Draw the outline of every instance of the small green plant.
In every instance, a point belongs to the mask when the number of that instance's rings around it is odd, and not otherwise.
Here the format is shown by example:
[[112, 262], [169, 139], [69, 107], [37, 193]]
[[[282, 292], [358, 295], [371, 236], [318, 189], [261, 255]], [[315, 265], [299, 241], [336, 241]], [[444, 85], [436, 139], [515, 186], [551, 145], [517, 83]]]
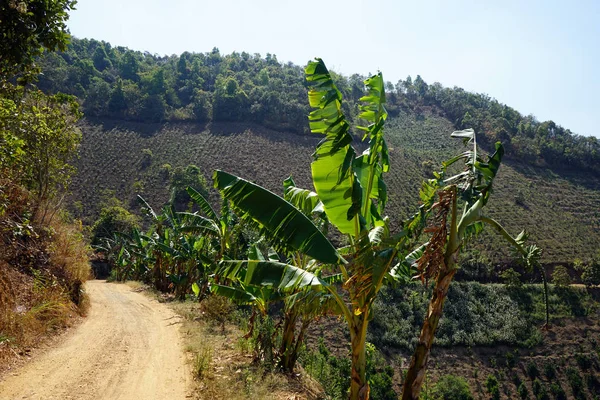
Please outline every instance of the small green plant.
[[500, 277], [502, 280], [507, 286], [507, 287], [514, 288], [518, 288], [522, 287], [521, 274], [513, 269], [509, 268], [500, 273]]
[[567, 399], [566, 394], [559, 382], [553, 382], [550, 386], [550, 391], [553, 395], [556, 400], [565, 400]]
[[529, 395], [528, 390], [525, 384], [525, 382], [522, 382], [518, 387], [517, 391], [520, 397], [520, 398], [524, 400], [528, 398]]
[[558, 287], [566, 287], [570, 285], [571, 283], [571, 279], [565, 266], [560, 265], [555, 268], [553, 273], [552, 274], [552, 282]]
[[509, 351], [505, 354], [506, 364], [507, 368], [511, 369], [515, 367], [517, 361], [518, 351], [513, 352], [515, 353]]
[[583, 353], [576, 353], [575, 355], [575, 359], [580, 369], [584, 370], [588, 370], [592, 365], [592, 361], [588, 355]]
[[572, 390], [573, 394], [576, 399], [585, 399], [584, 387], [582, 378], [577, 369], [572, 367], [568, 367], [566, 371], [567, 378]]
[[193, 370], [194, 376], [198, 379], [202, 379], [207, 376], [209, 371], [212, 360], [212, 351], [210, 347], [206, 346], [201, 348], [194, 358], [193, 363]]
[[535, 362], [533, 361], [529, 361], [526, 366], [526, 372], [528, 376], [532, 379], [538, 378], [540, 374], [539, 375], [539, 370]]
[[436, 400], [472, 400], [474, 399], [467, 381], [464, 378], [452, 375], [443, 375], [434, 386], [431, 392], [431, 399]]
[[547, 379], [551, 380], [555, 378], [556, 376], [556, 371], [554, 366], [551, 362], [546, 362], [545, 365], [544, 363], [543, 372]]
[[549, 400], [549, 397], [545, 388], [542, 382], [537, 378], [533, 381], [532, 385], [532, 389], [536, 399], [541, 400]]
[[500, 398], [500, 392], [499, 383], [497, 377], [494, 375], [489, 375], [486, 380], [485, 385], [487, 390], [490, 394], [492, 399], [496, 400]]

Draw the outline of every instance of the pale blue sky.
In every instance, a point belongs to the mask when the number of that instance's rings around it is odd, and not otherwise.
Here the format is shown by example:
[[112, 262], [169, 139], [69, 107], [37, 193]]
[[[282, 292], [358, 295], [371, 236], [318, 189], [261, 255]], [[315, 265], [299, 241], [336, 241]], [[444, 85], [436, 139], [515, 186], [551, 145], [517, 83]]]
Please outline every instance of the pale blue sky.
[[550, 119], [578, 134], [600, 136], [600, 78], [598, 66], [600, 62], [600, 0], [544, 1], [401, 1], [385, 0], [371, 1], [349, 0], [344, 1], [230, 0], [195, 1], [189, 0], [79, 0], [77, 10], [73, 11], [68, 25], [73, 36], [107, 41], [112, 44], [163, 55], [179, 54], [185, 51], [206, 52], [217, 46], [223, 55], [233, 51], [277, 55], [279, 61], [302, 65], [315, 56], [322, 57], [330, 68], [346, 74], [382, 71], [385, 79], [392, 82], [419, 74], [429, 83], [437, 81], [446, 86], [459, 86], [471, 91], [486, 93], [525, 114], [533, 114], [540, 120]]

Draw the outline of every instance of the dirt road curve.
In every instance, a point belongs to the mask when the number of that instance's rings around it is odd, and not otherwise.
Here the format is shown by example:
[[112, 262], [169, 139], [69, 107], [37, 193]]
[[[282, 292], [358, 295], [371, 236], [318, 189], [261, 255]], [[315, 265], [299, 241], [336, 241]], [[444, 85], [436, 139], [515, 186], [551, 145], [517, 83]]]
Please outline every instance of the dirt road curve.
[[186, 398], [187, 374], [178, 332], [179, 320], [166, 306], [139, 293], [134, 293], [127, 285], [107, 283], [103, 281], [91, 281], [86, 284], [92, 305], [89, 315], [83, 323], [69, 335], [59, 347], [49, 351], [19, 370], [8, 374], [0, 383], [0, 400], [22, 399], [65, 400], [69, 399], [120, 400], [136, 399], [177, 400]]

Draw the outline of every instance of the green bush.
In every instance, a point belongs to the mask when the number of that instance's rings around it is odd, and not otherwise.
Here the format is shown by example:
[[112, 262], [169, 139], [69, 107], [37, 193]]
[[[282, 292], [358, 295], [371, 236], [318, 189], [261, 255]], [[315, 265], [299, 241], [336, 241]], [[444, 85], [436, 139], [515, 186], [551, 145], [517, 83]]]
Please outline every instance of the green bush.
[[594, 260], [586, 265], [583, 266], [582, 271], [581, 278], [583, 283], [588, 287], [595, 285], [600, 285], [600, 256], [596, 256]]
[[552, 274], [552, 281], [556, 286], [561, 287], [566, 287], [570, 285], [571, 283], [571, 279], [565, 266], [560, 265], [555, 268], [553, 273]]
[[518, 389], [517, 390], [520, 397], [520, 398], [524, 400], [528, 398], [529, 394], [527, 388], [524, 381], [518, 387]]
[[589, 355], [582, 353], [576, 353], [574, 357], [580, 369], [584, 370], [588, 370], [592, 365], [592, 361], [589, 356]]
[[[322, 338], [320, 338], [318, 349], [304, 351], [300, 356], [300, 362], [307, 373], [320, 382], [329, 398], [334, 399], [345, 399], [348, 395], [350, 380], [350, 361], [349, 357], [336, 357], [327, 349]], [[374, 345], [367, 343], [367, 355], [366, 366], [370, 389], [370, 397], [375, 400], [396, 400], [398, 395], [393, 388], [393, 379], [394, 371], [392, 367], [388, 365], [382, 355], [376, 349]]]
[[518, 351], [515, 350], [515, 352], [507, 352], [505, 356], [506, 360], [506, 366], [510, 369], [514, 368], [514, 367], [516, 364], [518, 355]]
[[487, 390], [490, 394], [492, 399], [497, 400], [500, 398], [500, 392], [499, 383], [497, 377], [494, 375], [489, 375], [486, 380], [485, 385]]
[[473, 400], [474, 398], [467, 382], [464, 378], [452, 375], [443, 375], [437, 382], [432, 389], [431, 394], [431, 398], [434, 400]]
[[566, 394], [564, 390], [561, 386], [559, 382], [553, 382], [550, 387], [550, 390], [556, 400], [565, 400], [567, 399]]
[[554, 366], [552, 362], [546, 362], [544, 365], [543, 372], [547, 379], [551, 380], [555, 378], [556, 376], [556, 371]]
[[347, 398], [348, 394], [350, 379], [350, 360], [346, 357], [337, 357], [331, 354], [326, 347], [322, 338], [320, 338], [318, 349], [304, 351], [300, 356], [299, 361], [307, 373], [319, 381], [323, 387], [328, 397], [332, 399], [342, 399]]
[[532, 379], [539, 377], [539, 370], [537, 366], [534, 361], [529, 361], [526, 366], [526, 372], [528, 376]]
[[577, 369], [572, 367], [568, 367], [566, 371], [567, 378], [572, 390], [573, 394], [576, 399], [585, 399], [585, 397], [583, 381]]
[[549, 397], [545, 388], [542, 382], [537, 378], [533, 381], [532, 385], [532, 389], [536, 399], [541, 400], [549, 400]]

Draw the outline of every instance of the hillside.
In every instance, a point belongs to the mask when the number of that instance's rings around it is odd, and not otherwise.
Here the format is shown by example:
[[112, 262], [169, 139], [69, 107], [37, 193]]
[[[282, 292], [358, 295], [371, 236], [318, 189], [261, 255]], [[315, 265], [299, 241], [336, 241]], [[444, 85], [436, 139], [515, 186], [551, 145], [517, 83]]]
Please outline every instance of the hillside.
[[[217, 168], [251, 179], [278, 193], [282, 191], [282, 181], [291, 174], [299, 186], [310, 187], [309, 164], [318, 138], [299, 133], [271, 130], [252, 123], [214, 123], [206, 124], [180, 123], [152, 124], [113, 120], [88, 120], [82, 124], [83, 140], [77, 165], [79, 171], [72, 184], [73, 200], [82, 204], [72, 209], [91, 224], [97, 215], [103, 190], [112, 190], [134, 210], [140, 209], [135, 197], [139, 193], [156, 208], [168, 201], [169, 176], [165, 164], [175, 167], [196, 164], [210, 183], [212, 171]], [[514, 233], [525, 227], [544, 250], [544, 263], [571, 263], [576, 258], [586, 259], [595, 255], [600, 242], [600, 178], [593, 174], [581, 174], [567, 170], [563, 172], [510, 160], [502, 166], [490, 207], [490, 214], [498, 218]], [[387, 180], [389, 189], [388, 215], [405, 217], [415, 210], [420, 182], [442, 160], [455, 153], [460, 145], [448, 137], [455, 127], [445, 118], [429, 112], [418, 115], [402, 113], [389, 121], [387, 130], [392, 168]], [[478, 253], [471, 253], [470, 262], [480, 270], [480, 278], [487, 278], [492, 266], [513, 260], [509, 251], [501, 244], [484, 234], [477, 245]], [[152, 156], [149, 165], [142, 162], [144, 149], [150, 149]]]
[[[114, 194], [136, 212], [139, 207], [134, 195], [141, 194], [156, 208], [168, 200], [167, 188], [173, 168], [196, 164], [209, 182], [213, 169], [218, 168], [238, 174], [280, 193], [281, 181], [291, 174], [300, 186], [309, 187], [308, 168], [317, 139], [308, 134], [306, 116], [308, 112], [302, 67], [289, 63], [280, 63], [276, 56], [242, 53], [222, 54], [216, 48], [206, 53], [190, 53], [161, 57], [94, 40], [74, 39], [67, 50], [42, 57], [39, 87], [50, 92], [60, 91], [76, 95], [80, 100], [87, 119], [82, 125], [84, 136], [78, 163], [79, 173], [74, 180], [71, 210], [90, 224], [96, 219], [103, 199]], [[438, 83], [428, 84], [418, 77], [386, 83], [388, 118], [386, 132], [391, 148], [392, 168], [387, 180], [390, 189], [389, 216], [405, 216], [414, 211], [420, 182], [449, 155], [454, 154], [458, 144], [448, 138], [455, 129], [474, 128], [484, 149], [500, 139], [506, 147], [506, 159], [496, 184], [490, 212], [514, 232], [525, 227], [544, 250], [544, 263], [571, 263], [577, 258], [585, 260], [595, 255], [600, 243], [600, 143], [596, 138], [577, 135], [551, 121], [540, 122], [532, 115], [526, 116], [484, 94], [470, 93], [460, 88], [446, 88]], [[465, 273], [489, 280], [492, 266], [511, 262], [511, 254], [496, 245], [485, 233], [476, 247], [464, 260], [477, 271]], [[333, 74], [346, 102], [344, 112], [354, 120], [359, 100], [364, 93], [363, 76], [355, 75], [347, 77]]]

